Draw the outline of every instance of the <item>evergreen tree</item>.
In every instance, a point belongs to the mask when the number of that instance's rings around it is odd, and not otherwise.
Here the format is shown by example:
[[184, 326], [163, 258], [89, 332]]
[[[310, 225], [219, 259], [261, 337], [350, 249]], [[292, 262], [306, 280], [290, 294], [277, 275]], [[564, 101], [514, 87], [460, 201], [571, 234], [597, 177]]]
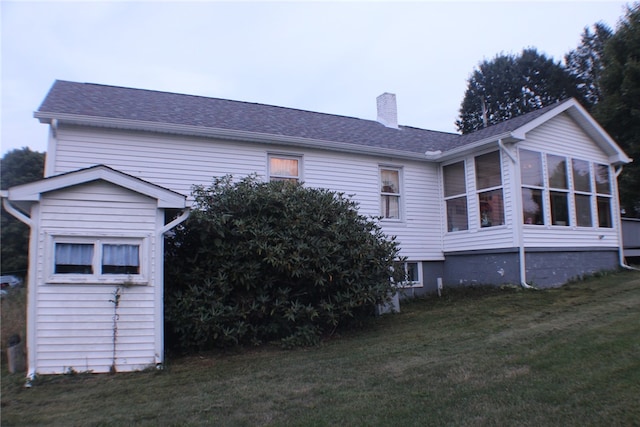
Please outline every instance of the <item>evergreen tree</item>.
[[[1, 214], [0, 235], [1, 243], [0, 247], [1, 265], [2, 274], [11, 274], [22, 277], [26, 276], [28, 260], [29, 227], [18, 220], [2, 208]], [[0, 184], [3, 191], [13, 186], [35, 181], [43, 178], [45, 154], [33, 151], [26, 147], [7, 152], [0, 162]]]
[[461, 105], [459, 118], [456, 122], [457, 129], [465, 134], [509, 119], [554, 103], [569, 97], [581, 98], [574, 77], [567, 72], [560, 63], [555, 62], [544, 54], [538, 53], [535, 48], [523, 49], [521, 55], [499, 55], [490, 61], [484, 60], [473, 73], [469, 80], [465, 96]]
[[605, 43], [612, 37], [612, 30], [605, 24], [601, 22], [593, 25], [593, 32], [586, 26], [581, 37], [581, 42], [579, 46], [565, 55], [565, 67], [570, 74], [575, 77], [577, 84], [577, 88], [581, 95], [586, 108], [591, 109], [601, 100], [600, 77], [604, 68], [602, 60]]
[[607, 131], [620, 145], [623, 150], [636, 161], [625, 167], [619, 179], [621, 204], [627, 216], [640, 217], [640, 147], [640, 3], [635, 2], [633, 6], [628, 6], [625, 17], [619, 23], [614, 34], [605, 45], [603, 55], [603, 69], [600, 81], [601, 94], [602, 98], [594, 110], [594, 116]]

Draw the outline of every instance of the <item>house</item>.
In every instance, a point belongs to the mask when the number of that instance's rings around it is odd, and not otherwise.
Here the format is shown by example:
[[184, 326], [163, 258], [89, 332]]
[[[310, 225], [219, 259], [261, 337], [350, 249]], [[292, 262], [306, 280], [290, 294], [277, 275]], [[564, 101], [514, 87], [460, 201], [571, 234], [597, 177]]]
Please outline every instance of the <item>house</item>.
[[[69, 330], [58, 345], [67, 346], [76, 332], [74, 322], [91, 322], [93, 311], [64, 321], [62, 310], [83, 300], [100, 301], [106, 323], [115, 281], [108, 273], [96, 276], [100, 261], [95, 253], [91, 271], [56, 272], [59, 265], [81, 256], [58, 254], [57, 244], [99, 245], [102, 238], [119, 243], [128, 236], [122, 228], [150, 233], [134, 236], [141, 251], [148, 251], [147, 275], [133, 268], [131, 286], [122, 291], [120, 311], [125, 309], [125, 295], [154, 294], [147, 308], [155, 328], [161, 326], [161, 235], [185, 214], [192, 184], [211, 184], [212, 177], [230, 174], [239, 177], [254, 173], [265, 179], [291, 179], [351, 195], [365, 215], [379, 216], [385, 233], [397, 236], [410, 278], [403, 293], [412, 295], [435, 291], [441, 282], [446, 286], [507, 283], [543, 287], [560, 285], [571, 278], [623, 265], [617, 179], [623, 165], [632, 161], [573, 98], [467, 135], [439, 132], [398, 125], [395, 95], [386, 93], [377, 98], [378, 119], [374, 121], [259, 104], [103, 85], [56, 81], [34, 116], [50, 128], [44, 180], [9, 190], [7, 204], [29, 204], [32, 229], [29, 320], [30, 372], [58, 372], [67, 366], [82, 370], [81, 357], [68, 359], [48, 347], [46, 329]], [[144, 206], [147, 218], [120, 204], [129, 197]], [[111, 366], [112, 359], [85, 366], [97, 372]], [[121, 363], [117, 369], [136, 369], [151, 359], [147, 357], [129, 365]], [[155, 362], [161, 363], [161, 344], [154, 340]], [[80, 347], [64, 349], [77, 356], [91, 352]], [[47, 216], [53, 199], [58, 207], [51, 220]], [[118, 325], [118, 345], [124, 339], [123, 326]], [[115, 222], [103, 217], [112, 210]], [[58, 363], [42, 364], [46, 356]], [[100, 171], [105, 178], [91, 178]], [[94, 222], [91, 214], [103, 216]]]

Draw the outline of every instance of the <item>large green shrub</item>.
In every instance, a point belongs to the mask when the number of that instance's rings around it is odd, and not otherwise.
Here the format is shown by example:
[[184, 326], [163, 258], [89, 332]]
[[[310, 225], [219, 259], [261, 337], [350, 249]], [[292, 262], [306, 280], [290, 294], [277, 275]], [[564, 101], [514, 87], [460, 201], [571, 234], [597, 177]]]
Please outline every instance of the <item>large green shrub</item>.
[[194, 209], [191, 216], [167, 243], [166, 260], [166, 318], [169, 344], [178, 345], [183, 349], [203, 349], [241, 344], [278, 341], [287, 346], [313, 344], [323, 336], [372, 314], [376, 304], [387, 300], [395, 291], [394, 284], [402, 280], [403, 269], [392, 267], [398, 260], [398, 244], [385, 236], [376, 222], [359, 214], [356, 203], [342, 194], [283, 181], [264, 183], [251, 176], [234, 183], [230, 176], [215, 179], [210, 187], [194, 186]]

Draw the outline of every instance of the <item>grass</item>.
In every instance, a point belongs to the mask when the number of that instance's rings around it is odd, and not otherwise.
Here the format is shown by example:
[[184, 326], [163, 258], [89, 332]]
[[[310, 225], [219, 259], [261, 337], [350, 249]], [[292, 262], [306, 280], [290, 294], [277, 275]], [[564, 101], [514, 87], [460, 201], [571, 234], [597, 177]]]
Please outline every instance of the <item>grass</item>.
[[380, 317], [364, 331], [342, 335], [317, 347], [287, 351], [270, 347], [225, 354], [207, 354], [170, 360], [165, 370], [113, 375], [84, 374], [40, 377], [32, 388], [25, 390], [23, 375], [2, 373], [2, 425], [86, 425], [90, 426], [133, 425], [296, 425], [307, 426], [342, 425], [511, 425], [528, 426], [551, 425], [640, 425], [640, 272], [624, 272], [603, 276], [545, 291], [487, 290], [449, 292], [442, 298], [432, 298], [403, 303], [401, 314]]

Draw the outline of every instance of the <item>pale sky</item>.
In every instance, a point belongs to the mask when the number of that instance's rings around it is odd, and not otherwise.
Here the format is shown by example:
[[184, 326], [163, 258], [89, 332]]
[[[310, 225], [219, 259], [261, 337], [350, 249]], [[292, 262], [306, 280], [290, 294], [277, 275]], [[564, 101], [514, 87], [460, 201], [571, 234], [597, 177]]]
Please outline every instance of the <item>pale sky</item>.
[[558, 61], [578, 45], [583, 28], [601, 21], [614, 28], [629, 2], [612, 1], [413, 1], [259, 2], [182, 1], [0, 1], [1, 27], [1, 153], [27, 146], [36, 151], [46, 151], [47, 127], [32, 117], [56, 79], [175, 92], [260, 103], [376, 120], [376, 97], [385, 91], [397, 94], [399, 124], [455, 133], [455, 122], [470, 74], [482, 59], [491, 59], [501, 53], [519, 53], [523, 48], [534, 47]]

